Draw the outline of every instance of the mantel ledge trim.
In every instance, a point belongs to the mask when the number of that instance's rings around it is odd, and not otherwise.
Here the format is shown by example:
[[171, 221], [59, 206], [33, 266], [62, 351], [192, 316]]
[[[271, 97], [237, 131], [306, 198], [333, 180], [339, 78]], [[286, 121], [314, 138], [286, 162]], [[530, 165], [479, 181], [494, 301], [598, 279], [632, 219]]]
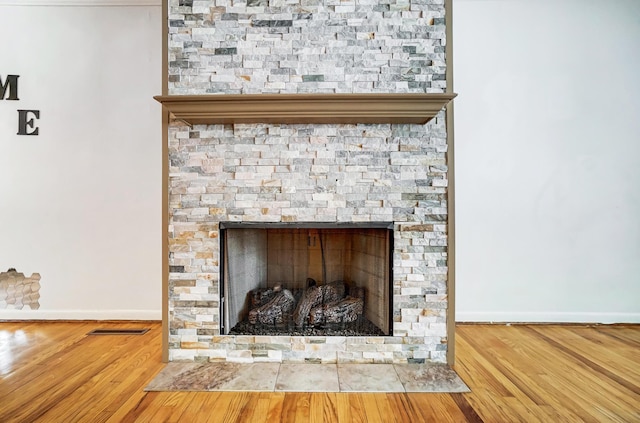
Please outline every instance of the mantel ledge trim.
[[251, 94], [217, 95], [171, 95], [154, 97], [174, 118], [191, 126], [202, 124], [267, 123], [318, 124], [396, 123], [425, 124], [439, 113], [456, 95], [455, 93], [368, 93], [364, 94]]

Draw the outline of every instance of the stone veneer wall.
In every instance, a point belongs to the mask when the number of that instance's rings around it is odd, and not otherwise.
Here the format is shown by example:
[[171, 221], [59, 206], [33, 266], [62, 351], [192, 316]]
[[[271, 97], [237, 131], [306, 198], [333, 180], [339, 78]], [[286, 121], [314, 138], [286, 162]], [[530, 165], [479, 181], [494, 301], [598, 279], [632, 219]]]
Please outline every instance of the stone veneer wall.
[[[169, 212], [170, 216], [169, 239], [169, 360], [371, 362], [446, 361], [447, 263], [447, 205], [446, 126], [443, 112], [426, 125], [266, 125], [205, 125], [188, 128], [175, 121], [169, 126]], [[169, 0], [169, 94], [221, 94], [331, 92], [442, 92], [446, 89], [444, 0], [371, 1], [291, 0], [205, 1]], [[219, 221], [268, 222], [336, 222], [395, 221], [393, 316], [393, 337], [367, 337], [225, 336], [220, 334], [219, 251]]]

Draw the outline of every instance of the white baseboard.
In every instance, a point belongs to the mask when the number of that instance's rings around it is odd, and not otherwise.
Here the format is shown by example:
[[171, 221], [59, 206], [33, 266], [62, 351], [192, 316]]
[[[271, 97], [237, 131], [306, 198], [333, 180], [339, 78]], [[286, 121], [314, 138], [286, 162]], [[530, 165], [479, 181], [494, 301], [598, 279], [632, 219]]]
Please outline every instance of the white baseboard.
[[458, 322], [467, 322], [532, 323], [599, 323], [604, 324], [627, 323], [640, 323], [640, 313], [608, 313], [586, 312], [487, 312], [457, 311], [455, 320]]
[[162, 320], [162, 314], [160, 310], [0, 310], [0, 320], [152, 320], [157, 321]]
[[0, 0], [0, 6], [35, 6], [58, 7], [119, 7], [142, 6], [162, 6], [162, 0]]

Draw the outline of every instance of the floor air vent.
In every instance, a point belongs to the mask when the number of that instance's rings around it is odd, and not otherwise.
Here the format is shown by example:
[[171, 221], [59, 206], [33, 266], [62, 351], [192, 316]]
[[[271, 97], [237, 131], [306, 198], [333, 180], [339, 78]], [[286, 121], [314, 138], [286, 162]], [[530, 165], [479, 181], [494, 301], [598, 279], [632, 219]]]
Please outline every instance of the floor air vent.
[[141, 329], [96, 329], [88, 333], [87, 335], [142, 335], [150, 330], [147, 328], [143, 328]]

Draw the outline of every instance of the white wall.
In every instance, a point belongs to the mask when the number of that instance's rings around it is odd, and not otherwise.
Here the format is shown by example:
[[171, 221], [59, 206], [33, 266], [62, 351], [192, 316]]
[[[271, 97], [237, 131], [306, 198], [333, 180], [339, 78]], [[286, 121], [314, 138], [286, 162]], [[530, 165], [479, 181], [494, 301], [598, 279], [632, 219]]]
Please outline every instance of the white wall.
[[[454, 0], [454, 64], [456, 100], [457, 267], [456, 312], [459, 321], [640, 321], [640, 78], [640, 2], [633, 0]], [[161, 8], [150, 0], [128, 1], [137, 7], [70, 7], [8, 6], [26, 2], [0, 0], [0, 76], [19, 74], [20, 102], [0, 101], [0, 272], [12, 266], [28, 275], [36, 271], [42, 275], [40, 311], [0, 311], [0, 318], [160, 318], [161, 303], [161, 144], [160, 107], [150, 98], [161, 92]], [[41, 110], [39, 137], [17, 136], [17, 108]], [[32, 3], [98, 4], [100, 0], [28, 1]], [[106, 5], [124, 2], [101, 0]]]
[[[19, 6], [3, 0], [0, 4], [0, 76], [19, 74], [19, 101], [0, 101], [0, 272], [12, 267], [28, 275], [35, 271], [41, 274], [40, 309], [36, 311], [0, 310], [0, 318], [159, 319], [161, 315], [161, 146], [161, 108], [151, 96], [161, 94], [161, 8], [158, 0], [156, 6], [114, 7], [115, 2], [84, 1], [68, 2], [85, 6], [60, 7], [56, 1], [25, 2], [50, 6]], [[17, 136], [17, 109], [38, 109], [41, 113], [38, 136]], [[129, 0], [128, 4], [145, 4]]]
[[640, 3], [636, 0], [454, 0], [454, 84], [459, 96], [455, 99], [457, 251], [456, 315], [458, 321], [547, 321], [640, 322]]

